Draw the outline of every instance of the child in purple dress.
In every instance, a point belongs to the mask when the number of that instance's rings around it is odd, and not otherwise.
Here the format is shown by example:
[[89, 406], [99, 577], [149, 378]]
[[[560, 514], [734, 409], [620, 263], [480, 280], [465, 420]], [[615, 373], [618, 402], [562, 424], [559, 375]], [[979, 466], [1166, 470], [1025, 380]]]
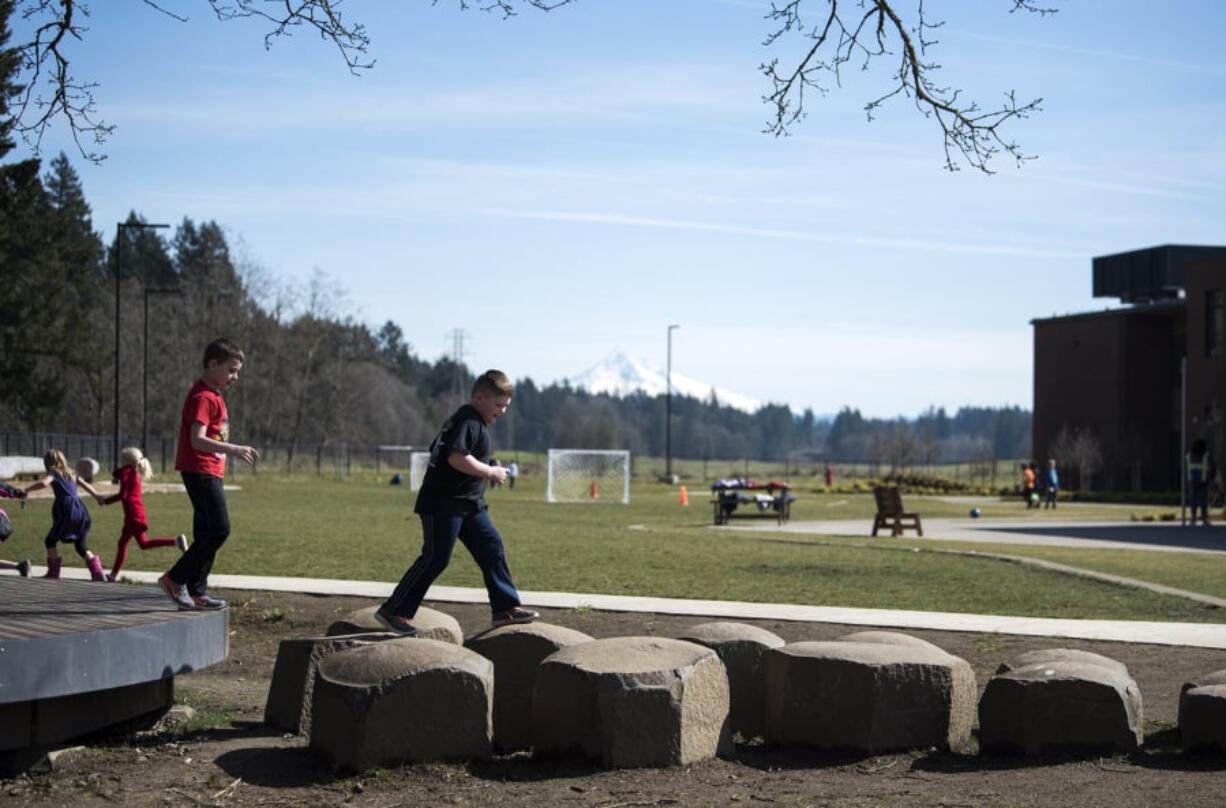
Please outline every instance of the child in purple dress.
[[56, 549], [59, 542], [72, 542], [77, 553], [85, 560], [93, 581], [105, 581], [105, 576], [100, 558], [88, 550], [87, 544], [91, 521], [89, 513], [77, 492], [78, 485], [98, 500], [102, 499], [97, 491], [86, 481], [77, 479], [70, 469], [63, 453], [57, 449], [51, 449], [44, 456], [44, 465], [48, 475], [24, 489], [25, 494], [49, 487], [53, 490], [55, 498], [52, 510], [53, 524], [44, 542], [47, 550], [47, 571], [44, 577], [59, 578], [62, 565], [62, 561]]

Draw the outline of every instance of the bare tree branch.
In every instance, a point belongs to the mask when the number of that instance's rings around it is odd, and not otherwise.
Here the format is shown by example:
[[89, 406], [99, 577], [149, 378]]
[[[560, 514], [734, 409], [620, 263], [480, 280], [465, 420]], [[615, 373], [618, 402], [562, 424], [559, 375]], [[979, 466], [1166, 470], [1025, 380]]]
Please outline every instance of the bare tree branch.
[[[1041, 109], [1041, 98], [1019, 104], [1012, 89], [1004, 94], [1004, 101], [991, 110], [982, 110], [976, 101], [962, 101], [960, 91], [936, 84], [933, 77], [941, 66], [926, 59], [928, 49], [938, 43], [932, 36], [944, 23], [929, 21], [922, 0], [918, 0], [915, 26], [908, 26], [894, 8], [895, 0], [824, 0], [824, 12], [812, 26], [807, 24], [800, 13], [810, 0], [775, 1], [766, 17], [775, 27], [763, 43], [770, 48], [791, 34], [812, 41], [802, 58], [790, 68], [782, 68], [777, 58], [759, 67], [772, 84], [772, 92], [763, 99], [775, 108], [765, 131], [782, 137], [805, 116], [806, 91], [826, 94], [832, 86], [841, 86], [843, 68], [850, 63], [866, 71], [875, 58], [897, 57], [892, 88], [865, 104], [865, 112], [870, 121], [880, 107], [896, 96], [909, 97], [923, 116], [934, 118], [942, 130], [946, 169], [956, 171], [962, 162], [990, 175], [989, 161], [1003, 152], [1013, 157], [1018, 164], [1034, 158], [1023, 153], [1019, 145], [1002, 134], [1002, 126], [1013, 119], [1022, 119]], [[1057, 12], [1032, 0], [1012, 0], [1010, 12], [1025, 11], [1043, 16]]]
[[87, 29], [78, 22], [79, 18], [88, 17], [88, 7], [77, 0], [25, 0], [20, 7], [22, 19], [34, 22], [32, 36], [27, 42], [16, 44], [12, 49], [19, 61], [23, 82], [12, 106], [13, 130], [37, 152], [47, 130], [57, 116], [65, 117], [81, 156], [99, 163], [105, 157], [91, 149], [104, 143], [115, 127], [97, 118], [93, 90], [98, 84], [76, 80], [70, 71], [70, 63], [66, 55], [68, 39], [80, 40]]
[[[372, 68], [376, 62], [365, 59], [370, 41], [363, 24], [346, 22], [339, 9], [344, 0], [207, 0], [218, 18], [223, 21], [244, 18], [259, 18], [271, 23], [273, 27], [265, 36], [265, 48], [271, 48], [274, 40], [279, 37], [292, 35], [293, 29], [304, 26], [317, 32], [321, 39], [336, 47], [352, 74], [360, 76], [360, 71]], [[275, 11], [264, 10], [274, 6]]]

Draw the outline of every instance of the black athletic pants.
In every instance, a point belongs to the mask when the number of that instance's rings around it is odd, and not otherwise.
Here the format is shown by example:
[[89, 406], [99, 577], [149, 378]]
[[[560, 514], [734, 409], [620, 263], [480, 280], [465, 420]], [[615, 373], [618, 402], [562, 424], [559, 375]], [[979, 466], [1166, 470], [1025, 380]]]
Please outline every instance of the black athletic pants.
[[223, 479], [214, 476], [182, 472], [182, 478], [193, 508], [193, 543], [169, 572], [170, 579], [178, 584], [186, 586], [192, 596], [206, 595], [208, 578], [216, 555], [230, 533], [230, 525], [223, 487]]

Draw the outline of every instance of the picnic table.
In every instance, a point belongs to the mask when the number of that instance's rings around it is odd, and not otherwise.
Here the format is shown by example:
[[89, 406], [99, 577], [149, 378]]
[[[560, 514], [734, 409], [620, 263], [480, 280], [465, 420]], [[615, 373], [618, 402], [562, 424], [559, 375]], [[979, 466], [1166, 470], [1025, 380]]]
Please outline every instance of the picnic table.
[[724, 525], [733, 517], [774, 517], [780, 525], [790, 520], [790, 504], [795, 500], [788, 483], [772, 480], [765, 483], [759, 483], [748, 479], [737, 478], [717, 481], [711, 485], [714, 525]]

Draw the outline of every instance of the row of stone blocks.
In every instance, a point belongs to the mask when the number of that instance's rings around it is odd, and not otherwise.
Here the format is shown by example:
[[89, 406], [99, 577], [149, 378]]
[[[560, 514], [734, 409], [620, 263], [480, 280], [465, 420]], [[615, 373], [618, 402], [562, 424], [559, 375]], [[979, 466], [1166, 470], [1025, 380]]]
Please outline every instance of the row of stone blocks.
[[[574, 630], [542, 623], [497, 628], [469, 639], [466, 647], [457, 621], [427, 608], [418, 611], [419, 638], [393, 639], [381, 632], [368, 608], [332, 625], [326, 638], [283, 641], [270, 690], [265, 720], [289, 732], [309, 732], [312, 744], [341, 768], [359, 770], [386, 763], [443, 758], [485, 758], [495, 751], [533, 750], [536, 755], [577, 751], [610, 767], [683, 765], [730, 751], [733, 733], [777, 744], [800, 744], [872, 754], [910, 748], [966, 748], [976, 710], [977, 682], [968, 663], [923, 640], [894, 632], [857, 632], [833, 642], [788, 643], [766, 630], [738, 623], [710, 623], [694, 627], [677, 639], [626, 637], [597, 640]], [[1135, 751], [1141, 740], [1142, 710], [1140, 692], [1122, 664], [1088, 651], [1054, 650], [1027, 653], [1001, 666], [978, 702], [981, 750], [1029, 754], [1087, 750]], [[1226, 746], [1226, 671], [1185, 686], [1179, 718], [1186, 746]]]

